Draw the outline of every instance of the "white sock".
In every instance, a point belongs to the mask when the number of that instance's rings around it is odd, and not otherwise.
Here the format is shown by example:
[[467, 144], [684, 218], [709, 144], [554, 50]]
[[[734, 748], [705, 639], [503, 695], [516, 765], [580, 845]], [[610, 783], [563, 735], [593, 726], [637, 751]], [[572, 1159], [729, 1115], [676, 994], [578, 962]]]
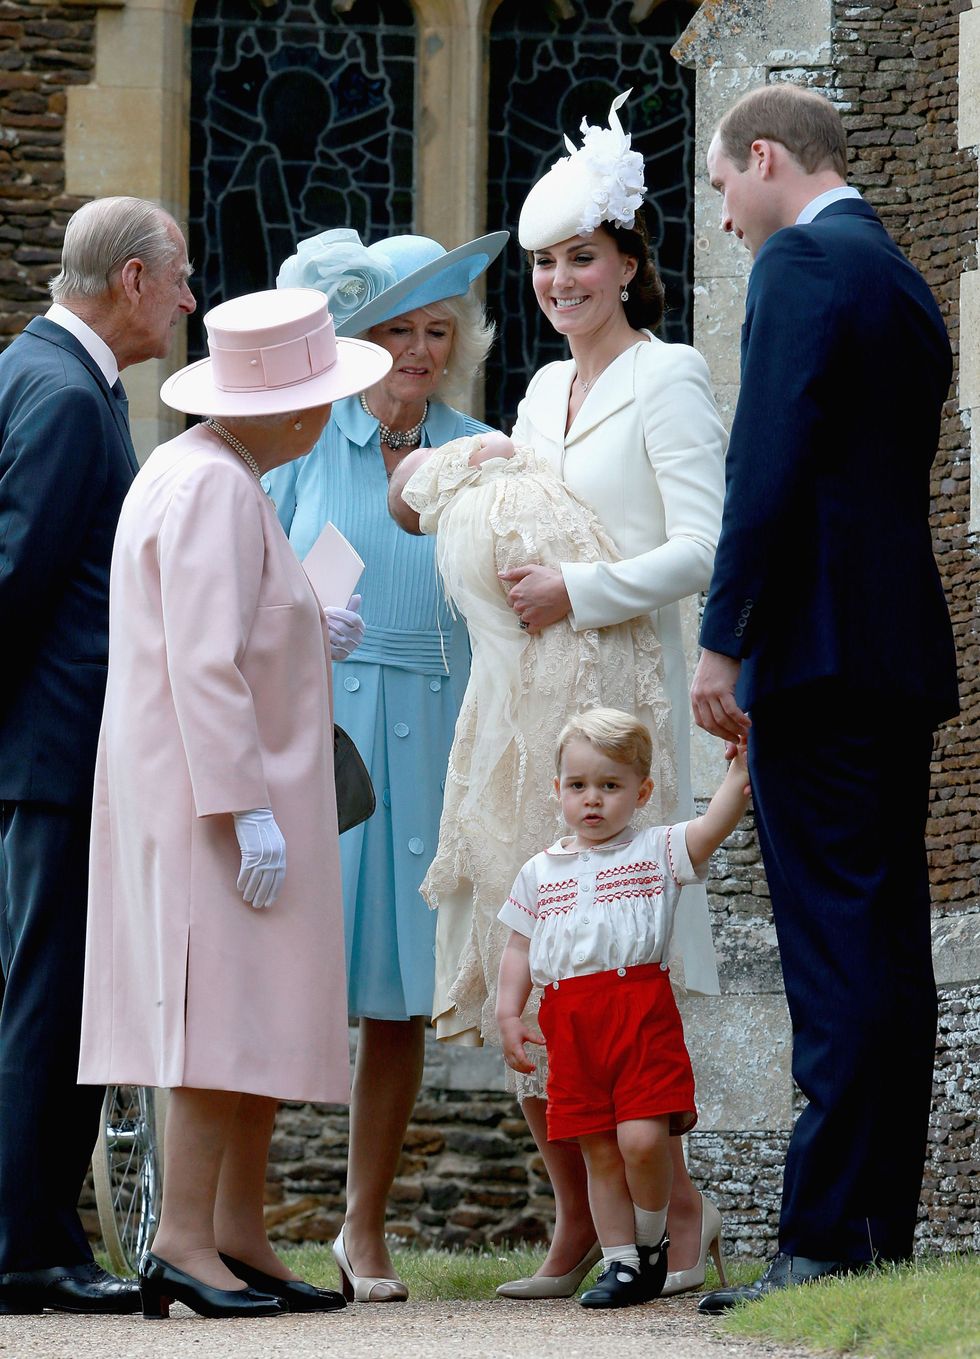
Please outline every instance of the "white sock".
[[638, 1271], [640, 1267], [639, 1256], [636, 1243], [602, 1248], [603, 1264], [607, 1266], [614, 1263], [620, 1263], [628, 1265]]
[[634, 1205], [634, 1214], [637, 1245], [654, 1247], [659, 1246], [666, 1228], [667, 1212], [667, 1206], [660, 1210], [650, 1211]]

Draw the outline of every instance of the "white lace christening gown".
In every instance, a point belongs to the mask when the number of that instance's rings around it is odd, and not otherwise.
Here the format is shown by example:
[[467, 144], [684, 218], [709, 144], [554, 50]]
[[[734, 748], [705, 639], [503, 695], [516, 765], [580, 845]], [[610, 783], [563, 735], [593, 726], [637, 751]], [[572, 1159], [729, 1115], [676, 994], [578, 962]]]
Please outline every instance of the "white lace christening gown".
[[[553, 789], [555, 740], [568, 715], [593, 705], [611, 706], [634, 713], [646, 723], [654, 739], [654, 795], [634, 820], [636, 825], [661, 824], [663, 809], [676, 801], [676, 770], [660, 645], [647, 615], [597, 630], [574, 631], [566, 619], [531, 637], [520, 628], [497, 573], [533, 562], [556, 568], [564, 561], [618, 561], [614, 545], [591, 510], [570, 492], [550, 466], [527, 447], [473, 469], [467, 460], [480, 441], [468, 436], [437, 449], [408, 482], [403, 498], [420, 514], [422, 532], [437, 533], [437, 561], [449, 598], [465, 618], [472, 645], [472, 665], [450, 755], [437, 853], [420, 890], [431, 907], [438, 908], [434, 1018], [440, 1039], [473, 1044], [499, 1041], [494, 1018], [497, 973], [507, 931], [496, 916], [525, 860], [555, 840], [563, 826]], [[537, 1076], [516, 1078], [519, 1096], [544, 1094], [544, 1063], [540, 1058]], [[541, 997], [535, 992], [525, 1013], [532, 1023]]]

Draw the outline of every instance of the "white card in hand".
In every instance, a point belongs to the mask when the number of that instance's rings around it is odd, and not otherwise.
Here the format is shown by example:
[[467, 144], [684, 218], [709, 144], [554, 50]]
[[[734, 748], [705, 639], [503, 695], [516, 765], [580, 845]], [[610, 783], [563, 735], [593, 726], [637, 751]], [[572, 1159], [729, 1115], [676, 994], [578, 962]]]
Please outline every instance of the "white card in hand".
[[364, 569], [364, 563], [356, 551], [332, 523], [328, 522], [303, 560], [303, 567], [323, 608], [332, 607], [345, 608]]

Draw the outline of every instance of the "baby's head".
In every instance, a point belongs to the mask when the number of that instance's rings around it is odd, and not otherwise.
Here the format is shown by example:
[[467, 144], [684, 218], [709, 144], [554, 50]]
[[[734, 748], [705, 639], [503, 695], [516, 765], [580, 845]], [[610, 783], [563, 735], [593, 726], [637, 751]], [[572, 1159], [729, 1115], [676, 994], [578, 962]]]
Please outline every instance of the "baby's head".
[[573, 716], [561, 731], [557, 742], [555, 787], [568, 826], [582, 843], [600, 843], [616, 837], [625, 829], [635, 811], [649, 800], [653, 787], [650, 771], [653, 752], [652, 739], [645, 725], [627, 712], [609, 708], [594, 708]]

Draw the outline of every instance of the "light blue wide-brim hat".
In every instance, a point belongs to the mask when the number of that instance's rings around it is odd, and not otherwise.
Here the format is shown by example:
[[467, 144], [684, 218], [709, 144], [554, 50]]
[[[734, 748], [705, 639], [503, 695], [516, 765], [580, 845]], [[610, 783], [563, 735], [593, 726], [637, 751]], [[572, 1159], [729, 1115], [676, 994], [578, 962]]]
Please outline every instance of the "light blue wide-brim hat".
[[391, 236], [365, 247], [354, 229], [342, 228], [326, 231], [298, 243], [297, 252], [283, 263], [276, 280], [277, 287], [313, 287], [326, 294], [337, 336], [351, 337], [395, 317], [466, 293], [502, 250], [510, 235], [507, 231], [494, 232], [449, 250], [430, 238], [409, 234]]

